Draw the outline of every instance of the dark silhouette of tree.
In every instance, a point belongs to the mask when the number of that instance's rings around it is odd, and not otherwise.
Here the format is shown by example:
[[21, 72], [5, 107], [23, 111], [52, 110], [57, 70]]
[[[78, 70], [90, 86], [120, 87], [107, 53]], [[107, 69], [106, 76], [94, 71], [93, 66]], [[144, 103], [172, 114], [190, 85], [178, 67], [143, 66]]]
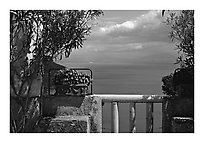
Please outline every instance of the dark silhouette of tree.
[[[183, 10], [176, 13], [175, 12], [171, 12], [169, 16], [167, 17], [166, 24], [170, 26], [171, 27], [171, 31], [169, 35], [170, 39], [174, 42], [176, 46], [176, 50], [178, 50], [178, 57], [175, 64], [179, 64], [179, 68], [175, 69], [174, 72], [169, 75], [163, 77], [162, 80], [163, 83], [162, 88], [164, 94], [171, 95], [172, 98], [169, 100], [168, 109], [168, 114], [171, 116], [175, 116], [194, 117], [194, 11], [192, 10]], [[161, 14], [164, 15], [164, 9]]]
[[[167, 76], [162, 78], [163, 85], [162, 88], [164, 93], [170, 95], [174, 95], [175, 91], [174, 92], [172, 91], [176, 85], [178, 85], [180, 79], [181, 81], [181, 75], [185, 76], [185, 74], [189, 75], [187, 76], [186, 77], [191, 79], [187, 79], [185, 80], [190, 80], [192, 84], [194, 77], [194, 11], [192, 10], [183, 10], [178, 13], [173, 12], [167, 17], [166, 24], [170, 26], [171, 27], [171, 31], [169, 35], [170, 39], [176, 43], [176, 50], [178, 50], [178, 57], [176, 63], [177, 64], [179, 64], [179, 68], [175, 70], [174, 74], [171, 74]], [[163, 9], [162, 14], [163, 15], [165, 11]], [[180, 71], [183, 74], [179, 74]], [[178, 76], [173, 76], [176, 74]], [[184, 70], [185, 68], [185, 72], [183, 72]]]
[[163, 84], [162, 87], [163, 93], [167, 95], [174, 96], [176, 94], [175, 91], [173, 84], [173, 73], [170, 73], [172, 74], [163, 77], [162, 80]]

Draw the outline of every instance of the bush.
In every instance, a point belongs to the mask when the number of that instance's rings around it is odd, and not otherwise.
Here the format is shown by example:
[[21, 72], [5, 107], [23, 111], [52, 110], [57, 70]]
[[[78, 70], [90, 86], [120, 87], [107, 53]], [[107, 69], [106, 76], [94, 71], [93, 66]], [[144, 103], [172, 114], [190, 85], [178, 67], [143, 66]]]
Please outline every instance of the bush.
[[63, 69], [64, 70], [59, 70], [55, 75], [54, 77], [54, 81], [53, 81], [55, 85], [57, 94], [79, 94], [84, 94], [88, 93], [88, 87], [91, 83], [91, 77], [87, 74], [83, 73], [79, 73], [75, 70]]

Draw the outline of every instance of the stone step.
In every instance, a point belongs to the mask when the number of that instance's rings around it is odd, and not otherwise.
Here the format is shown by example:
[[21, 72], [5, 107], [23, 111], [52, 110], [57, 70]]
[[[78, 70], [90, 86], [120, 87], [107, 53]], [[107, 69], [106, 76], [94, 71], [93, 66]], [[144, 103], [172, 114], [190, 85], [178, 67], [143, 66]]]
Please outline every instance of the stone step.
[[47, 132], [54, 133], [90, 133], [90, 121], [89, 116], [57, 116], [57, 117], [52, 119], [47, 130]]

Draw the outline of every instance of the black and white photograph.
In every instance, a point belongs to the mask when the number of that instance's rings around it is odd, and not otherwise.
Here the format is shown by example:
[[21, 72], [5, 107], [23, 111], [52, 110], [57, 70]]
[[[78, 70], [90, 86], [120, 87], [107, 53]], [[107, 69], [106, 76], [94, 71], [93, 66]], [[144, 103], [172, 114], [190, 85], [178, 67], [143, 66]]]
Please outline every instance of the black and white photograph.
[[88, 10], [21, 10], [9, 9], [10, 25], [10, 128], [10, 133], [194, 133], [194, 10]]

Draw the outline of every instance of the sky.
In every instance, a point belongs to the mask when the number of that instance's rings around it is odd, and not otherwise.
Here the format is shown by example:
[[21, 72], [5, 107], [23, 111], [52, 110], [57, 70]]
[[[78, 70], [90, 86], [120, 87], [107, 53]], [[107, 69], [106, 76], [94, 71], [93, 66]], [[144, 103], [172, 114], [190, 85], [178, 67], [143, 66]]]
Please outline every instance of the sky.
[[72, 63], [107, 63], [116, 64], [120, 63], [129, 64], [144, 64], [142, 63], [152, 64], [156, 63], [157, 64], [174, 63], [178, 52], [174, 49], [175, 45], [169, 38], [168, 35], [171, 29], [164, 22], [167, 16], [161, 17], [161, 10], [105, 10], [103, 16], [101, 16], [95, 20], [92, 28], [91, 33], [87, 38], [82, 48], [75, 50], [71, 53], [70, 58], [62, 60], [60, 63], [66, 64], [67, 62]]

